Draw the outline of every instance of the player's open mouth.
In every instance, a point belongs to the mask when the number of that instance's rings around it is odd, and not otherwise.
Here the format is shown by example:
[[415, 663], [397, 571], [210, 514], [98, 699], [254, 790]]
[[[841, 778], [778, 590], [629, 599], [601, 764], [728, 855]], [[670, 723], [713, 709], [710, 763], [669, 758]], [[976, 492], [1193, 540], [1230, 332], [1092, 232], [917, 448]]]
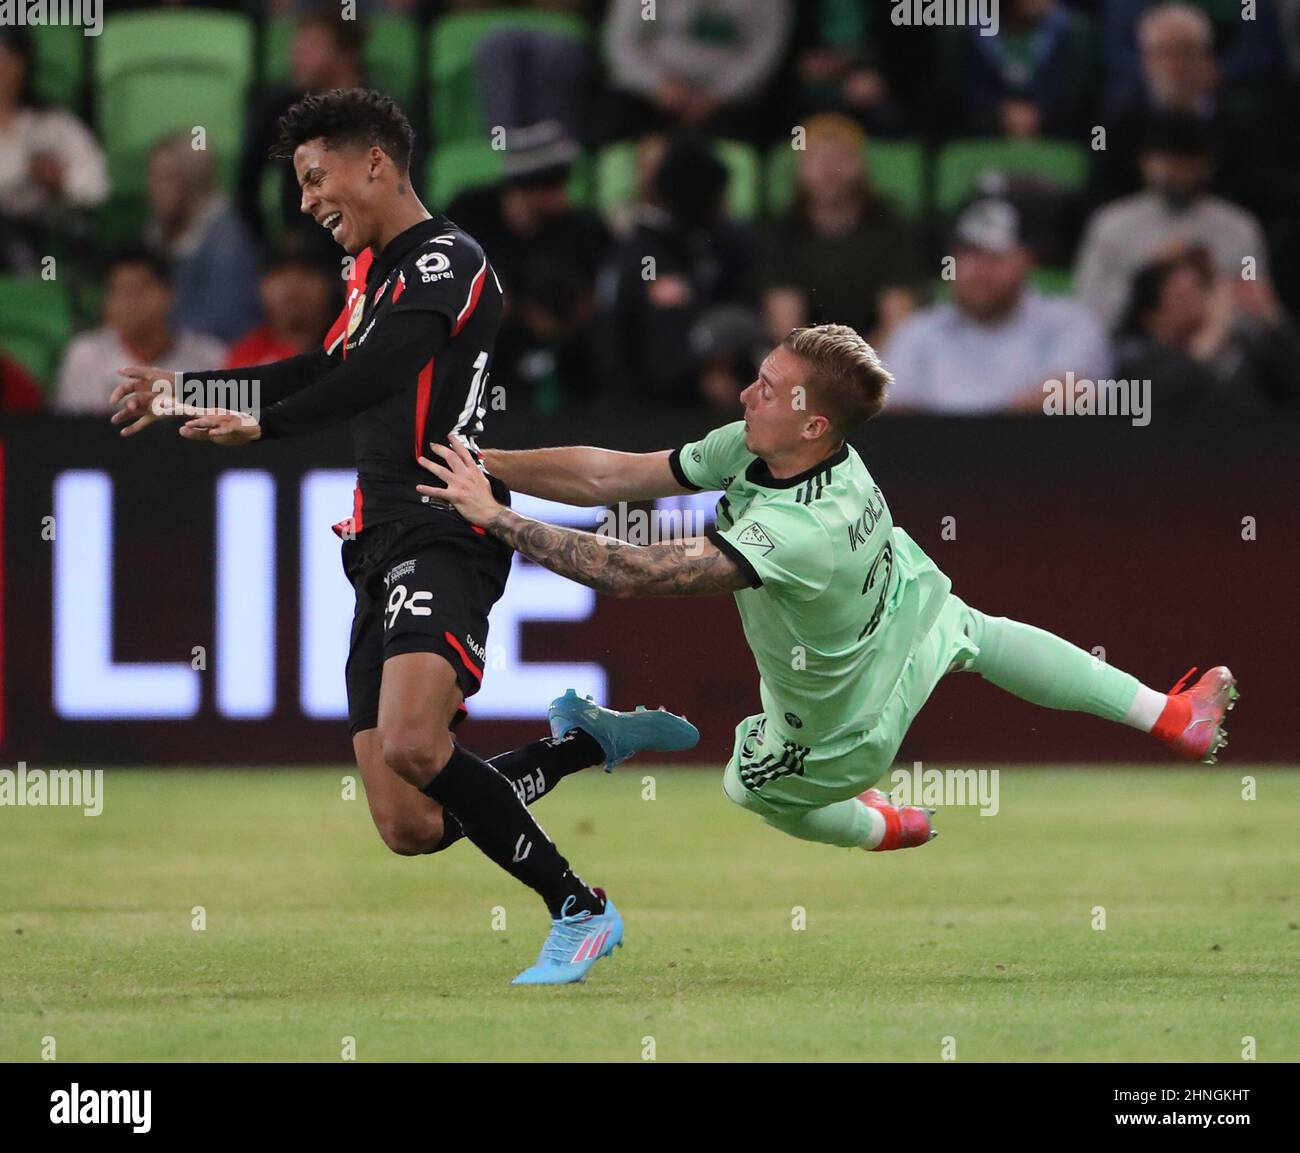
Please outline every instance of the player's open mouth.
[[342, 216], [341, 212], [333, 212], [321, 221], [322, 227], [333, 233], [336, 228], [342, 221]]

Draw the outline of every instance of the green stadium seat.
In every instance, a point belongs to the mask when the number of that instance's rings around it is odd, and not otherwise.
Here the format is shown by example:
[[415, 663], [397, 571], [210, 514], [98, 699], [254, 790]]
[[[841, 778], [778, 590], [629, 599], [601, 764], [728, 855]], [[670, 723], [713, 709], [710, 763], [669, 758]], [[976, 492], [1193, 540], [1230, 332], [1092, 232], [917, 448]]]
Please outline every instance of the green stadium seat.
[[478, 141], [454, 141], [446, 143], [435, 149], [428, 163], [427, 194], [438, 210], [445, 210], [460, 192], [470, 188], [493, 184], [500, 178], [503, 154], [486, 143]]
[[[923, 145], [917, 140], [869, 140], [865, 166], [877, 190], [889, 196], [904, 215], [914, 220], [921, 219], [925, 210], [925, 158]], [[766, 178], [766, 200], [769, 213], [777, 216], [786, 210], [794, 195], [797, 154], [789, 145], [782, 143], [769, 153]]]
[[429, 120], [436, 140], [449, 141], [482, 138], [489, 129], [480, 106], [475, 65], [475, 52], [483, 39], [494, 32], [513, 27], [542, 30], [586, 42], [589, 38], [588, 28], [580, 18], [564, 13], [539, 10], [506, 9], [455, 13], [437, 20], [428, 31], [428, 53], [430, 72]]
[[[475, 140], [464, 140], [447, 143], [436, 149], [428, 161], [426, 193], [432, 206], [444, 211], [460, 192], [473, 188], [494, 184], [501, 178], [504, 152], [490, 148], [490, 144]], [[570, 197], [576, 207], [586, 206], [590, 199], [591, 165], [587, 156], [580, 156], [573, 168], [569, 186]]]
[[100, 127], [108, 157], [115, 198], [129, 200], [144, 194], [148, 151], [161, 136], [202, 126], [206, 131], [207, 147], [216, 153], [223, 182], [229, 188], [240, 151], [247, 94], [253, 78], [253, 31], [250, 19], [240, 14], [189, 10], [182, 12], [136, 12], [107, 17], [96, 51], [95, 80]]
[[54, 381], [63, 350], [72, 333], [71, 310], [61, 283], [54, 281], [0, 277], [0, 347], [30, 371], [46, 388]]
[[291, 83], [292, 67], [292, 46], [295, 29], [295, 22], [293, 17], [270, 17], [263, 25], [263, 31], [260, 82], [263, 87], [270, 88], [287, 86]]
[[1085, 145], [1069, 141], [994, 138], [957, 141], [943, 147], [936, 161], [936, 201], [940, 212], [951, 213], [977, 189], [980, 178], [988, 172], [1037, 177], [1068, 191], [1082, 191], [1087, 177], [1088, 151]]
[[416, 28], [410, 19], [400, 16], [376, 16], [369, 18], [367, 38], [363, 56], [368, 82], [388, 94], [412, 114], [414, 110], [411, 105], [417, 89], [419, 68], [418, 55], [419, 42]]
[[[368, 83], [390, 95], [409, 112], [411, 103], [416, 93], [418, 80], [418, 36], [414, 19], [401, 15], [374, 15], [365, 19], [366, 37], [363, 59]], [[291, 80], [291, 56], [295, 22], [292, 17], [276, 17], [265, 24], [262, 57], [262, 83], [267, 86], [287, 86]]]
[[30, 28], [35, 52], [35, 84], [38, 95], [51, 103], [74, 111], [79, 108], [84, 82], [88, 38], [83, 33], [80, 27], [65, 25], [37, 25]]
[[[734, 219], [747, 222], [754, 220], [758, 215], [761, 164], [758, 154], [751, 146], [740, 141], [720, 140], [714, 146], [715, 155], [727, 166], [729, 174], [727, 193], [727, 212]], [[636, 199], [636, 145], [632, 142], [621, 142], [602, 148], [596, 159], [596, 205], [606, 220], [612, 220], [618, 208]]]

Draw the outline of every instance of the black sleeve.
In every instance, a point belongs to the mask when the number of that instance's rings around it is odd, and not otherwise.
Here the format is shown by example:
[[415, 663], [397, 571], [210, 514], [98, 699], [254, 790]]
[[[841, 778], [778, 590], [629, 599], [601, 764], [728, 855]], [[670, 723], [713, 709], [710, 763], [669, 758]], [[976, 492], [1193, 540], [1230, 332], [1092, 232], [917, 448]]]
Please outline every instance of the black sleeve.
[[678, 484], [687, 489], [694, 491], [703, 491], [700, 486], [692, 482], [686, 475], [680, 461], [681, 448], [674, 448], [671, 452], [668, 461], [671, 473]]
[[190, 372], [184, 372], [184, 385], [204, 396], [213, 395], [212, 391], [203, 387], [205, 381], [237, 379], [257, 382], [256, 401], [259, 408], [263, 410], [316, 382], [333, 368], [337, 360], [320, 348], [311, 352], [264, 365]]
[[264, 438], [287, 437], [327, 427], [347, 419], [410, 386], [427, 363], [445, 347], [450, 337], [450, 321], [444, 316], [421, 311], [393, 312], [368, 343], [360, 346], [311, 386], [262, 410], [260, 424]]

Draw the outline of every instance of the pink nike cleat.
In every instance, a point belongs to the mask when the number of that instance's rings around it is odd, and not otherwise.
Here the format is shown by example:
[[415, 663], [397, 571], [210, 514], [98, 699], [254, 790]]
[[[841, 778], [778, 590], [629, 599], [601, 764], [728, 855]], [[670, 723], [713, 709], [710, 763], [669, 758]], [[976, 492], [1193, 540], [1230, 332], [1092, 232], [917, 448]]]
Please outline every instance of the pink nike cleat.
[[931, 826], [930, 818], [936, 810], [908, 806], [895, 806], [883, 791], [871, 787], [857, 797], [860, 802], [880, 812], [886, 823], [886, 831], [881, 843], [873, 847], [870, 851], [886, 851], [924, 845], [939, 834]]
[[1171, 688], [1165, 708], [1151, 733], [1185, 758], [1211, 764], [1216, 763], [1218, 750], [1227, 746], [1227, 731], [1222, 727], [1227, 710], [1232, 709], [1239, 695], [1235, 678], [1227, 666], [1217, 666], [1207, 671], [1191, 688], [1182, 689], [1197, 668], [1192, 668]]

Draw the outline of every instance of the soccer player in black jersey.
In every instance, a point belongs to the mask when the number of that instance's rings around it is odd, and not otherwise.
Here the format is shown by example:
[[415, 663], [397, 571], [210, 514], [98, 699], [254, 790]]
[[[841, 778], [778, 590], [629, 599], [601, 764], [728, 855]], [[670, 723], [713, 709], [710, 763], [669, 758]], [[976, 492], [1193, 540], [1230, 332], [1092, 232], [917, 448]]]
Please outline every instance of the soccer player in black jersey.
[[[260, 382], [260, 410], [254, 414], [187, 406], [177, 401], [170, 381], [154, 367], [124, 368], [113, 420], [129, 436], [162, 415], [190, 416], [180, 435], [226, 447], [294, 435], [351, 419], [358, 472], [352, 516], [334, 527], [343, 540], [343, 564], [357, 596], [346, 675], [352, 740], [373, 818], [387, 846], [406, 855], [436, 852], [463, 835], [505, 870], [543, 896], [554, 923], [537, 961], [515, 983], [566, 983], [577, 980], [622, 940], [622, 919], [610, 900], [577, 876], [525, 807], [569, 773], [602, 762], [609, 767], [640, 749], [689, 747], [699, 737], [692, 725], [664, 711], [615, 713], [568, 694], [551, 705], [552, 737], [485, 762], [454, 739], [452, 731], [482, 679], [489, 610], [504, 590], [513, 550], [464, 520], [448, 503], [415, 492], [427, 476], [417, 462], [431, 444], [481, 433], [492, 352], [504, 305], [501, 287], [481, 246], [446, 217], [430, 214], [413, 191], [408, 170], [414, 132], [396, 104], [375, 91], [352, 89], [307, 96], [286, 113], [276, 154], [292, 161], [302, 190], [302, 210], [323, 226], [355, 261], [344, 309], [319, 351], [239, 372]], [[228, 372], [184, 373], [183, 396]], [[508, 502], [508, 489], [492, 478], [499, 499]]]

